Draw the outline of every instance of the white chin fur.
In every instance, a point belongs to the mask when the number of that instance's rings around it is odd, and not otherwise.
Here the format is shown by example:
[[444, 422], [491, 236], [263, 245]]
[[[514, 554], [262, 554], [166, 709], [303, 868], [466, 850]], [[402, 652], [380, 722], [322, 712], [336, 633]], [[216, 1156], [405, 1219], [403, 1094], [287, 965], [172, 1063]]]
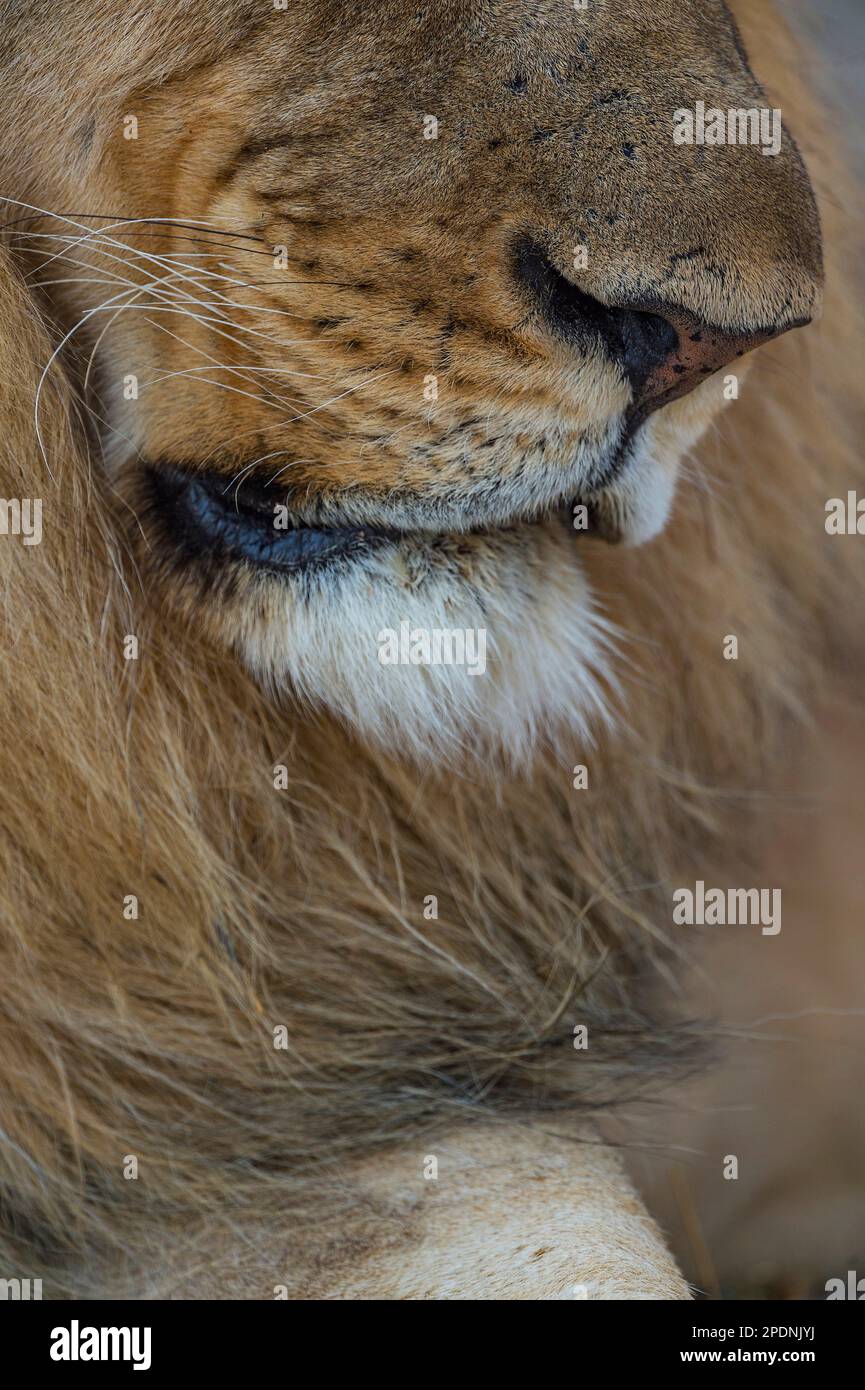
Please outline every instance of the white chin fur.
[[675, 493], [676, 477], [673, 471], [660, 467], [644, 445], [631, 462], [622, 478], [604, 497], [599, 505], [607, 525], [619, 538], [622, 544], [629, 547], [636, 547], [648, 542], [663, 530], [669, 517]]
[[712, 379], [705, 382], [689, 396], [668, 406], [650, 419], [638, 433], [634, 443], [632, 455], [621, 475], [596, 503], [601, 519], [611, 533], [616, 534], [623, 545], [634, 548], [650, 541], [664, 529], [672, 509], [682, 458], [704, 434], [712, 418], [717, 415], [723, 404], [718, 383]]
[[[608, 719], [613, 630], [594, 606], [578, 562], [580, 539], [557, 521], [488, 535], [426, 541], [408, 540], [320, 579], [305, 594], [295, 583], [271, 585], [239, 643], [241, 654], [261, 681], [341, 718], [363, 739], [419, 760], [452, 763], [478, 758], [523, 765], [540, 738], [564, 738], [563, 754], [569, 758], [575, 739], [590, 740], [592, 727]], [[464, 653], [458, 636], [437, 652], [435, 631], [468, 634]], [[424, 662], [426, 640], [435, 664]], [[413, 652], [422, 664], [403, 663]]]

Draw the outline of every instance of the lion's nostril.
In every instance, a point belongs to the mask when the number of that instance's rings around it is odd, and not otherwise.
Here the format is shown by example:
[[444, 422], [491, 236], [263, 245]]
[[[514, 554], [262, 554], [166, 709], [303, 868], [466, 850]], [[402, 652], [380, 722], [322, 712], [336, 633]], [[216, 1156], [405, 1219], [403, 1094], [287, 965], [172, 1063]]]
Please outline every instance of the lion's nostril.
[[640, 394], [651, 373], [669, 361], [679, 347], [679, 336], [673, 324], [659, 314], [623, 308], [606, 308], [607, 322], [606, 344], [613, 358], [622, 366], [634, 389], [635, 395]]
[[518, 241], [514, 251], [514, 266], [518, 279], [528, 288], [549, 330], [583, 350], [600, 343], [608, 357], [619, 366], [633, 389], [632, 415], [644, 419], [648, 414], [693, 389], [708, 376], [773, 337], [808, 320], [738, 330], [721, 329], [702, 321], [683, 307], [654, 300], [623, 305], [609, 305], [584, 292], [554, 266], [537, 243], [527, 236]]
[[558, 335], [580, 346], [588, 346], [600, 340], [610, 358], [619, 365], [631, 383], [636, 397], [652, 372], [663, 365], [678, 350], [679, 338], [675, 327], [659, 314], [632, 308], [606, 305], [582, 290], [565, 276], [549, 261], [540, 247], [528, 237], [517, 243], [514, 260], [517, 276], [532, 294], [548, 327]]

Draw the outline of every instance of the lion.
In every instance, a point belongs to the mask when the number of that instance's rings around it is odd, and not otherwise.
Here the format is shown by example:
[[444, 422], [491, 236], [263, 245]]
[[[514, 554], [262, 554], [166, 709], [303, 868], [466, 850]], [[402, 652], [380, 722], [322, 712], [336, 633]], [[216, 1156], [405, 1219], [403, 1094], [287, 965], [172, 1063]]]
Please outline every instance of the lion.
[[[3, 664], [0, 1270], [41, 1276], [50, 1297], [689, 1298], [690, 1288], [598, 1119], [708, 1067], [713, 1049], [681, 986], [691, 944], [671, 922], [671, 891], [682, 882], [757, 883], [769, 795], [821, 692], [858, 647], [856, 541], [827, 536], [824, 504], [861, 481], [852, 422], [859, 327], [845, 266], [844, 174], [799, 80], [792, 41], [769, 4], [690, 0], [564, 6], [559, 0], [456, 0], [450, 5], [161, 1], [133, 12], [116, 0], [72, 0], [58, 25], [46, 5], [2, 5], [2, 495], [42, 527], [3, 536]], [[681, 112], [734, 112], [735, 143], [685, 137]], [[775, 149], [747, 113], [784, 114]]]

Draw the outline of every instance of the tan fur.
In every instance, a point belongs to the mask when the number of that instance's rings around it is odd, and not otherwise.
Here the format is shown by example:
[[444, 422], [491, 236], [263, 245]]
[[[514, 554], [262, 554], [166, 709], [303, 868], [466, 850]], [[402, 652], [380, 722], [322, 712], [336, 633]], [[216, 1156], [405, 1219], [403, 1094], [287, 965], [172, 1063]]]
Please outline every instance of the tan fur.
[[509, 1126], [478, 1130], [461, 1127], [440, 1136], [430, 1154], [416, 1142], [350, 1163], [341, 1168], [344, 1201], [335, 1214], [309, 1226], [245, 1224], [241, 1235], [210, 1220], [197, 1235], [175, 1242], [169, 1232], [158, 1258], [148, 1267], [145, 1278], [114, 1291], [137, 1298], [230, 1299], [390, 1299], [555, 1300], [688, 1299], [689, 1289], [623, 1171], [621, 1159], [600, 1144], [590, 1129], [568, 1139], [543, 1127]]
[[[457, 130], [461, 111], [475, 121], [430, 181], [399, 90], [412, 33], [395, 24], [388, 66], [364, 27], [352, 35], [342, 4], [298, 6], [291, 35], [257, 5], [197, 6], [194, 26], [167, 0], [129, 21], [109, 3], [65, 7], [64, 45], [80, 55], [73, 78], [37, 21], [9, 19], [1, 64], [10, 111], [0, 152], [9, 223], [33, 205], [56, 215], [17, 226], [69, 237], [55, 217], [94, 211], [254, 227], [264, 249], [286, 235], [305, 290], [276, 292], [286, 346], [253, 360], [303, 370], [395, 374], [272, 436], [267, 406], [177, 377], [133, 407], [119, 398], [123, 373], [162, 374], [201, 360], [134, 314], [90, 326], [44, 381], [37, 440], [33, 406], [43, 369], [63, 332], [110, 288], [28, 283], [104, 272], [105, 247], [47, 266], [11, 225], [0, 271], [2, 495], [45, 498], [45, 541], [38, 548], [3, 539], [0, 1055], [0, 1187], [5, 1265], [46, 1274], [52, 1292], [147, 1287], [170, 1229], [179, 1270], [237, 1230], [286, 1229], [309, 1250], [314, 1225], [364, 1211], [364, 1177], [379, 1150], [421, 1156], [465, 1123], [459, 1144], [499, 1162], [501, 1125], [540, 1115], [551, 1132], [693, 1062], [694, 1030], [655, 1005], [676, 978], [669, 886], [743, 866], [760, 842], [757, 793], [770, 791], [782, 741], [853, 637], [862, 587], [855, 540], [825, 536], [824, 501], [862, 483], [852, 419], [860, 329], [849, 284], [836, 276], [845, 251], [836, 194], [843, 184], [810, 110], [767, 4], [744, 5], [745, 38], [762, 78], [783, 92], [784, 115], [812, 158], [830, 261], [824, 321], [758, 351], [738, 401], [698, 451], [666, 531], [648, 549], [615, 551], [593, 540], [568, 554], [552, 522], [467, 537], [480, 512], [491, 528], [497, 507], [542, 514], [557, 466], [623, 408], [623, 384], [593, 353], [574, 365], [543, 345], [504, 279], [501, 207], [551, 224], [558, 254], [579, 237], [574, 192], [518, 107], [483, 102], [490, 73], [459, 59], [459, 30], [425, 36], [442, 61], [422, 96]], [[421, 582], [494, 596], [523, 574], [532, 600], [575, 582], [538, 624], [554, 670], [558, 643], [580, 681], [585, 584], [625, 637], [598, 679], [618, 715], [606, 730], [591, 699], [532, 688], [453, 726], [446, 769], [392, 719], [351, 704], [356, 683], [340, 646], [306, 691], [292, 664], [285, 598], [239, 584], [221, 601], [165, 559], [142, 497], [137, 454], [226, 470], [288, 443], [299, 457], [291, 492], [318, 508], [434, 505], [444, 531], [442, 570], [419, 548]], [[793, 154], [693, 170], [699, 197], [681, 199], [649, 121], [626, 111], [607, 130], [618, 145], [636, 128], [646, 147], [640, 188], [586, 156], [585, 179], [619, 207], [622, 221], [595, 238], [589, 291], [603, 298], [646, 274], [654, 282], [708, 224], [729, 270], [727, 291], [691, 265], [672, 277], [676, 301], [727, 326], [812, 307], [820, 276], [807, 196]], [[266, 221], [249, 183], [227, 184], [219, 172], [241, 142], [257, 139], [300, 81], [315, 33], [339, 37], [298, 104], [295, 159], [264, 155], [263, 177], [299, 205]], [[696, 62], [709, 78], [736, 53], [719, 6], [659, 6], [673, 71]], [[678, 451], [720, 414], [717, 379], [653, 418], [658, 471], [676, 473]], [[636, 3], [605, 31], [595, 94], [652, 78]], [[617, 1197], [628, 1233], [621, 1265], [573, 1268], [616, 1285], [646, 1230], [628, 1189], [601, 1157], [598, 1217]], [[391, 1269], [391, 1296], [443, 1295], [450, 1214], [433, 1226], [429, 1289]], [[503, 647], [497, 690], [520, 690], [520, 616]], [[499, 23], [529, 55], [539, 44], [521, 4], [502, 5]], [[376, 1288], [369, 1272], [305, 1287], [330, 1296], [366, 1296]], [[682, 1294], [655, 1233], [647, 1288]], [[349, 276], [346, 326], [321, 328], [337, 302], [319, 282]], [[417, 387], [431, 369], [450, 386], [439, 413], [425, 414]], [[248, 265], [233, 239], [215, 255], [204, 233], [206, 265]], [[129, 109], [148, 133], [135, 152], [117, 134]], [[378, 51], [378, 78], [356, 92], [350, 77]], [[404, 312], [422, 284], [431, 302], [414, 328]], [[480, 448], [490, 416], [504, 442], [484, 463]], [[199, 321], [181, 329], [200, 353], [214, 344]], [[571, 768], [590, 765], [590, 793], [572, 791]], [[276, 331], [257, 298], [241, 319]], [[739, 662], [721, 659], [724, 634], [739, 635]], [[105, 455], [95, 445], [94, 415], [110, 422]], [[502, 1286], [508, 1296], [529, 1297], [516, 1268]], [[542, 1296], [562, 1296], [567, 1257]], [[140, 897], [140, 920], [123, 920], [125, 895]], [[589, 1051], [571, 1047], [577, 1024], [590, 1026]], [[163, 250], [197, 252], [169, 228]], [[123, 661], [127, 633], [138, 635], [140, 660]], [[124, 1156], [139, 1157], [139, 1180], [123, 1180]], [[288, 766], [289, 789], [273, 790], [274, 765]], [[439, 897], [438, 921], [422, 917], [427, 894]], [[410, 241], [423, 267], [393, 258]], [[123, 234], [126, 247], [147, 247], [141, 228]], [[289, 1050], [272, 1047], [277, 1025], [288, 1027]], [[511, 734], [522, 766], [505, 771]], [[740, 73], [736, 102], [756, 90]], [[552, 25], [550, 64], [564, 56]], [[317, 215], [297, 210], [310, 187]], [[527, 1203], [527, 1244], [539, 1226]]]

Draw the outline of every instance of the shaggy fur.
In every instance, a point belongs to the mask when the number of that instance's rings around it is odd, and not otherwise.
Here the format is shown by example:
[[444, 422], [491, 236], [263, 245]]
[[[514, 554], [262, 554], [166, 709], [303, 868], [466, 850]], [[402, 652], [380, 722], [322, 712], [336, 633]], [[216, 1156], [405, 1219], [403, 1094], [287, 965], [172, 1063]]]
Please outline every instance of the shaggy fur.
[[[293, 488], [320, 509], [409, 506], [418, 528], [453, 527], [444, 582], [463, 586], [456, 606], [434, 588], [423, 611], [476, 622], [467, 595], [507, 611], [509, 649], [487, 708], [466, 707], [434, 737], [454, 692], [440, 690], [424, 709], [362, 685], [342, 621], [362, 589], [311, 610], [293, 660], [291, 610], [301, 602], [184, 571], [150, 524], [139, 460], [215, 461], [227, 474], [286, 442], [261, 433], [264, 406], [180, 381], [133, 406], [118, 397], [125, 370], [181, 370], [136, 314], [42, 373], [57, 343], [93, 301], [93, 288], [50, 282], [104, 268], [105, 247], [51, 267], [32, 257], [34, 229], [59, 235], [55, 219], [18, 223], [32, 207], [237, 225], [254, 194], [229, 182], [238, 144], [265, 143], [283, 72], [262, 64], [274, 41], [256, 4], [204, 7], [192, 35], [166, 2], [125, 30], [107, 5], [65, 7], [64, 45], [82, 39], [74, 92], [40, 28], [44, 5], [8, 8], [2, 76], [11, 119], [0, 152], [8, 228], [0, 269], [3, 497], [44, 497], [44, 544], [0, 543], [3, 592], [0, 968], [0, 1205], [4, 1267], [52, 1271], [52, 1289], [85, 1292], [149, 1266], [165, 1232], [307, 1219], [310, 1202], [345, 1204], [341, 1165], [354, 1156], [463, 1121], [591, 1112], [693, 1061], [693, 1031], [656, 1007], [659, 988], [670, 993], [679, 943], [668, 940], [671, 883], [738, 870], [759, 842], [755, 792], [768, 791], [785, 732], [851, 641], [862, 590], [855, 540], [825, 536], [824, 501], [862, 483], [849, 402], [856, 397], [856, 323], [849, 286], [831, 276], [844, 250], [835, 195], [822, 205], [831, 273], [823, 323], [759, 349], [740, 397], [702, 447], [664, 534], [645, 550], [614, 550], [588, 539], [573, 559], [543, 507], [586, 476], [588, 437], [619, 418], [623, 388], [596, 360], [526, 367], [522, 391], [548, 394], [540, 422], [523, 400], [502, 406], [496, 423], [523, 451], [472, 467], [476, 410], [488, 413], [513, 376], [492, 326], [471, 336], [480, 305], [506, 325], [519, 302], [501, 287], [501, 257], [476, 254], [480, 215], [506, 171], [515, 191], [571, 240], [570, 197], [548, 165], [528, 164], [526, 116], [487, 107], [482, 67], [457, 64], [444, 36], [425, 108], [477, 119], [485, 147], [509, 130], [522, 153], [469, 195], [454, 174], [428, 186], [429, 228], [453, 213], [430, 273], [430, 242], [417, 234], [438, 328], [445, 323], [458, 396], [428, 437], [409, 389], [350, 399], [324, 422], [301, 420]], [[611, 295], [624, 267], [655, 282], [708, 224], [734, 290], [683, 262], [671, 295], [728, 327], [747, 307], [751, 326], [810, 308], [817, 273], [813, 220], [793, 154], [750, 166], [732, 230], [727, 162], [696, 169], [694, 198], [658, 181], [669, 150], [647, 120], [643, 200], [623, 182], [605, 186], [621, 217], [598, 242], [588, 291]], [[356, 131], [364, 106], [399, 123], [393, 85], [348, 100], [357, 52], [342, 4], [299, 6], [298, 49], [337, 44], [309, 98], [312, 172], [297, 158], [325, 228], [351, 193], [355, 281], [366, 284], [407, 237], [394, 238], [389, 166]], [[746, 5], [744, 40], [802, 142], [821, 194], [844, 187], [766, 4]], [[543, 469], [536, 445], [576, 385], [589, 392], [592, 420], [570, 418], [574, 475], [528, 501], [519, 480], [503, 503], [525, 525], [514, 540], [462, 530], [496, 521], [488, 481]], [[351, 291], [345, 334], [324, 360], [333, 373], [366, 325], [365, 369], [385, 363], [399, 308], [414, 292], [391, 256], [390, 298]], [[707, 81], [736, 46], [719, 5], [672, 6], [684, 19], [673, 67], [702, 62]], [[640, 25], [625, 16], [607, 36], [600, 92], [647, 80]], [[654, 419], [656, 448], [699, 434], [719, 407], [707, 384]], [[321, 292], [282, 300], [301, 369], [335, 313]], [[324, 282], [349, 261], [346, 243], [301, 225], [292, 252]], [[618, 713], [613, 731], [598, 720], [592, 611], [624, 635], [601, 680]], [[113, 121], [130, 108], [154, 119], [146, 164], [130, 172]], [[474, 256], [480, 282], [453, 323], [454, 260]], [[499, 36], [530, 47], [517, 4], [498, 6]], [[480, 764], [445, 772], [436, 749], [458, 765], [469, 743], [486, 749]], [[181, 212], [160, 177], [189, 174]], [[215, 452], [247, 429], [254, 453]], [[589, 764], [589, 791], [572, 789], [574, 764]], [[725, 634], [739, 636], [739, 661], [721, 659]], [[201, 322], [176, 329], [206, 352]], [[589, 1051], [573, 1050], [573, 1027], [589, 1025]], [[234, 275], [237, 242], [229, 239], [218, 260]], [[396, 25], [392, 65], [413, 37]], [[124, 1156], [138, 1156], [139, 1180], [123, 1179]], [[101, 391], [83, 384], [92, 349]], [[255, 223], [264, 248], [286, 233]], [[124, 660], [125, 635], [138, 636], [139, 659]], [[501, 743], [519, 754], [520, 768], [506, 772]], [[375, 167], [358, 187], [358, 148]], [[207, 157], [182, 153], [194, 129]], [[422, 916], [427, 895], [438, 896], [438, 920]], [[362, 452], [388, 428], [393, 447]], [[128, 894], [140, 901], [138, 920], [123, 918]], [[629, 116], [613, 127], [619, 145], [634, 127]], [[274, 788], [274, 767], [287, 767], [288, 788]], [[264, 147], [265, 183], [278, 178]]]

